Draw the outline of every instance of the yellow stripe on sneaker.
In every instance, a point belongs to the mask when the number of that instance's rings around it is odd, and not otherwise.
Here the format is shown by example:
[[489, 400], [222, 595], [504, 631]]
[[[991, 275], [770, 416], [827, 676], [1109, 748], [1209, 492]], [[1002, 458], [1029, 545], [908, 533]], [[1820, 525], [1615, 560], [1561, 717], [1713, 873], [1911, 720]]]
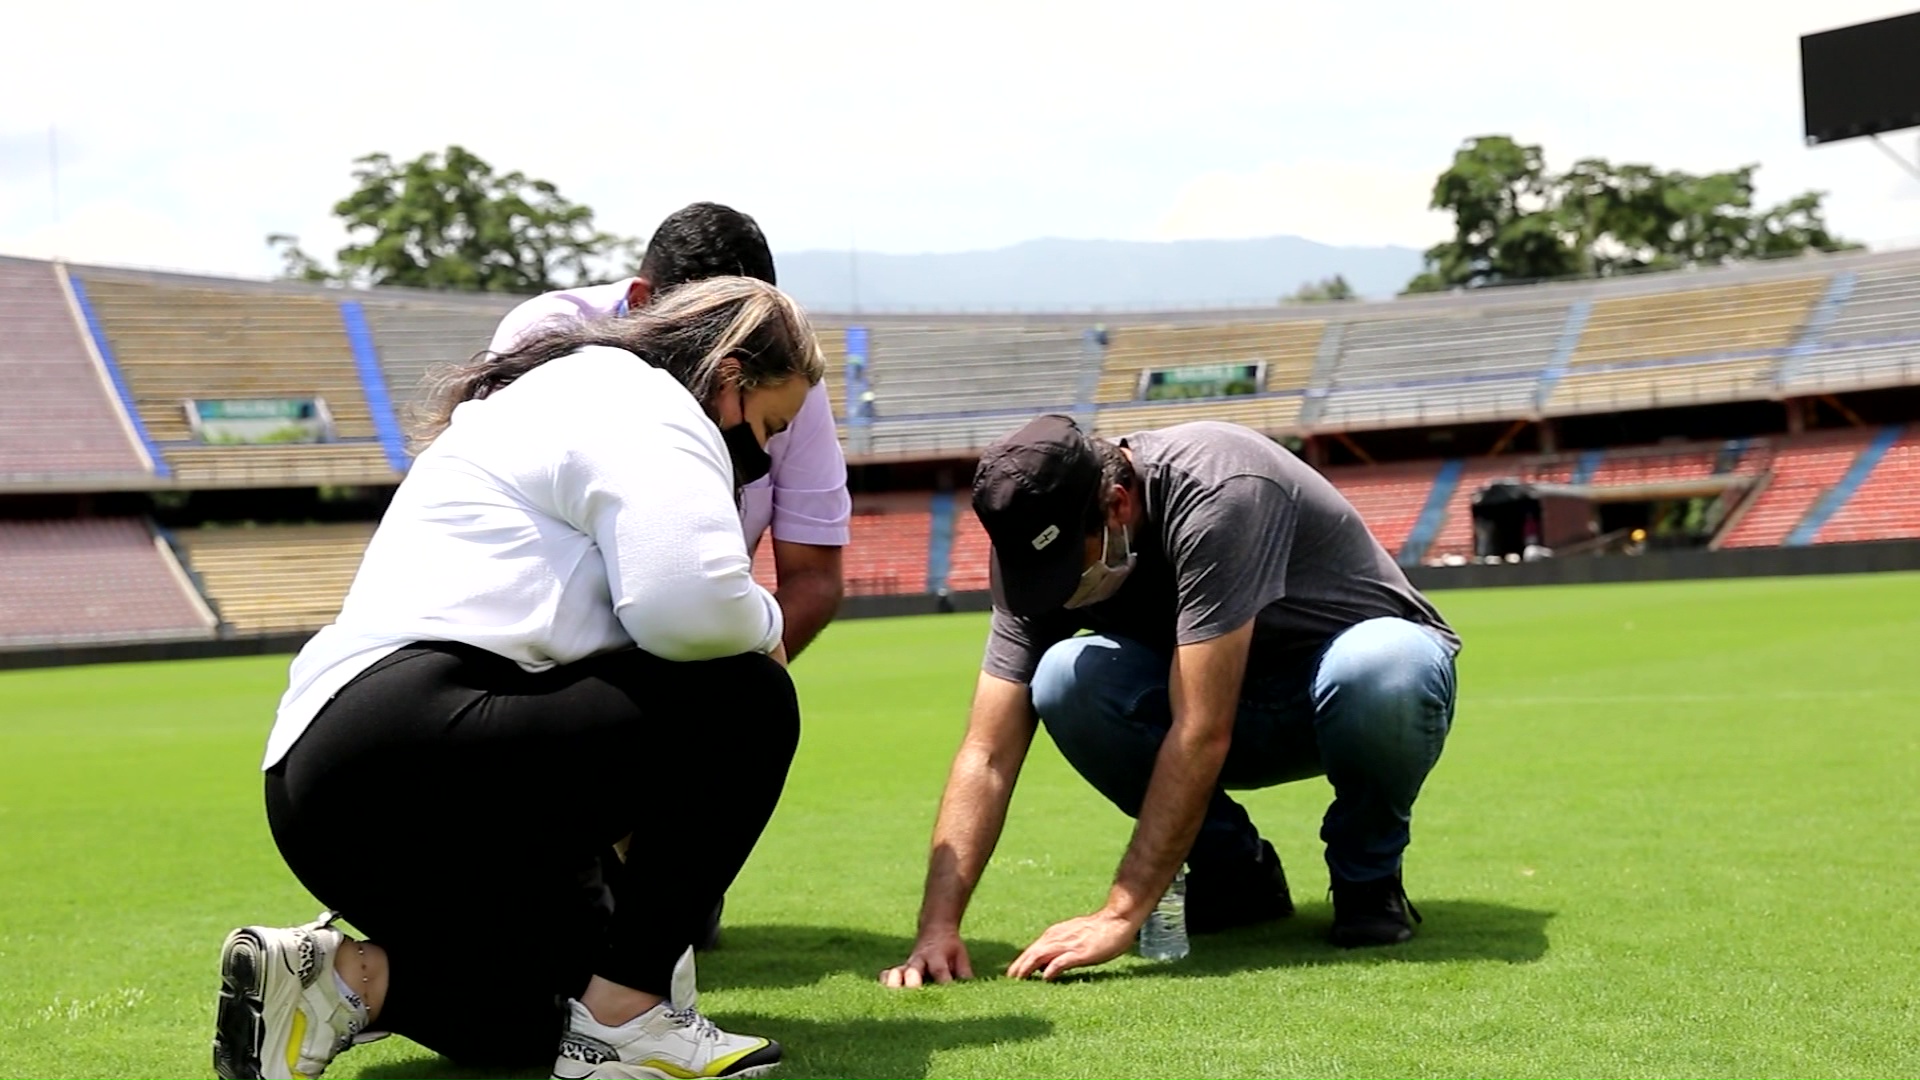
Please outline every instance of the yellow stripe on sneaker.
[[769, 1045], [768, 1040], [761, 1038], [752, 1046], [710, 1061], [704, 1072], [693, 1072], [671, 1062], [658, 1059], [649, 1059], [640, 1063], [638, 1067], [655, 1070], [678, 1080], [704, 1080], [720, 1076], [735, 1063]]
[[304, 1013], [296, 1009], [293, 1016], [292, 1025], [285, 1053], [289, 1075], [296, 1080], [312, 1080], [298, 1070], [298, 1057], [305, 1033], [306, 1023]]

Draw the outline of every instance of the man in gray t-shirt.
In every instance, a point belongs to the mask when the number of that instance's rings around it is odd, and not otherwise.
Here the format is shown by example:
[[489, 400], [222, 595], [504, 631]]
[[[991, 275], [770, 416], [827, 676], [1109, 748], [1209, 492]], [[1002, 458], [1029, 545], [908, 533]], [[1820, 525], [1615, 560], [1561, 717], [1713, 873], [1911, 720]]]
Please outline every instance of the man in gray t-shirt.
[[1353, 507], [1317, 472], [1266, 438], [1233, 424], [1189, 423], [1109, 442], [1088, 437], [1066, 416], [1042, 416], [983, 453], [975, 478], [973, 504], [993, 543], [993, 623], [968, 729], [942, 798], [915, 950], [907, 962], [881, 974], [888, 986], [972, 975], [958, 925], [1002, 828], [1015, 780], [1039, 721], [1077, 771], [1138, 823], [1104, 908], [1052, 926], [1009, 967], [1009, 975], [1050, 977], [1122, 954], [1185, 862], [1189, 929], [1204, 932], [1289, 916], [1294, 910], [1279, 859], [1225, 788], [1258, 788], [1325, 774], [1336, 795], [1321, 828], [1335, 903], [1333, 941], [1348, 946], [1404, 942], [1417, 918], [1400, 876], [1411, 808], [1452, 724], [1458, 638], [1371, 535]]

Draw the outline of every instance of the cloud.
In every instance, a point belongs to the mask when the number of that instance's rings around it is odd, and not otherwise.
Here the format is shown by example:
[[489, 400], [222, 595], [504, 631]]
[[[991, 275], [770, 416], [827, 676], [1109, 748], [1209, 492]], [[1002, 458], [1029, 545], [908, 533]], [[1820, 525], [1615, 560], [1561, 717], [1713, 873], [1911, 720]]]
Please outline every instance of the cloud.
[[56, 223], [48, 221], [7, 238], [7, 254], [84, 263], [134, 266], [230, 274], [252, 260], [221, 239], [198, 234], [179, 218], [118, 199], [94, 201]]
[[[1829, 0], [1818, 8], [1711, 0], [1613, 0], [1604, 12], [1527, 0], [1485, 0], [1468, 8], [1419, 0], [1351, 5], [986, 0], [927, 11], [834, 0], [540, 9], [496, 0], [340, 0], [321, 8], [191, 0], [168, 7], [117, 7], [111, 20], [76, 5], [28, 4], [8, 13], [15, 49], [0, 74], [0, 252], [65, 248], [88, 258], [270, 274], [265, 233], [298, 232], [312, 251], [330, 252], [340, 240], [325, 211], [348, 190], [351, 158], [376, 149], [403, 159], [458, 141], [496, 165], [552, 180], [614, 231], [645, 236], [664, 213], [695, 199], [720, 198], [758, 215], [781, 250], [822, 247], [899, 251], [986, 248], [1046, 235], [1130, 239], [1293, 233], [1332, 243], [1429, 245], [1447, 222], [1425, 209], [1432, 179], [1464, 136], [1494, 131], [1545, 144], [1555, 166], [1589, 154], [1703, 171], [1760, 160], [1762, 195], [1774, 200], [1808, 187], [1831, 190], [1834, 227], [1875, 242], [1920, 234], [1908, 181], [1866, 145], [1808, 150], [1799, 144], [1797, 35], [1898, 12], [1888, 0]], [[49, 232], [44, 142], [49, 124], [61, 129], [61, 234]]]
[[1301, 163], [1269, 164], [1247, 172], [1217, 171], [1206, 173], [1184, 186], [1152, 229], [1154, 239], [1207, 239], [1290, 234], [1334, 245], [1430, 245], [1448, 235], [1450, 222], [1446, 215], [1426, 209], [1435, 172], [1408, 170], [1358, 162], [1311, 161]]

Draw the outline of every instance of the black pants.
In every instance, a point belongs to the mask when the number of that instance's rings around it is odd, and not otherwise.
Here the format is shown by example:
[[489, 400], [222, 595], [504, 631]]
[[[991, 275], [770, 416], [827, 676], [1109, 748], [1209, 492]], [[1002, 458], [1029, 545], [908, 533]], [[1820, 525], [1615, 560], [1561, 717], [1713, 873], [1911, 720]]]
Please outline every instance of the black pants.
[[[605, 655], [537, 674], [482, 649], [436, 642], [406, 648], [380, 661], [338, 693], [266, 779], [267, 816], [279, 850], [303, 885], [389, 954], [391, 986], [375, 1027], [402, 1034], [458, 1061], [544, 1065], [558, 1046], [564, 997], [579, 997], [591, 975], [665, 996], [675, 961], [699, 932], [751, 852], [775, 807], [798, 741], [798, 705], [785, 669], [760, 654], [696, 663], [671, 663], [637, 650]], [[610, 857], [611, 846], [631, 832], [634, 840], [624, 864]]]

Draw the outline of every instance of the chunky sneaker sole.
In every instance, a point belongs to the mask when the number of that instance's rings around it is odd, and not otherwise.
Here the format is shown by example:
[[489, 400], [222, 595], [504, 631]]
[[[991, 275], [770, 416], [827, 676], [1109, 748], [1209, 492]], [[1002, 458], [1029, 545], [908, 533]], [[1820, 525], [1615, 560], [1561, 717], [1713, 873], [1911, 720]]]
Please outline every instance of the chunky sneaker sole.
[[261, 1056], [266, 1040], [261, 965], [267, 951], [265, 942], [249, 928], [231, 932], [223, 946], [221, 960], [221, 981], [216, 1010], [216, 1032], [212, 1048], [214, 1074], [222, 1080], [259, 1080], [263, 1077]]
[[[555, 1074], [554, 1080], [642, 1080], [689, 1080], [689, 1073], [664, 1071], [612, 1061], [603, 1063], [592, 1071], [577, 1077], [565, 1077]], [[728, 1072], [694, 1075], [710, 1077], [714, 1080], [731, 1080], [771, 1076], [778, 1070], [778, 1060]]]
[[[276, 947], [258, 927], [246, 927], [231, 932], [223, 945], [213, 1058], [215, 1074], [223, 1080], [306, 1080], [296, 1067], [304, 1025], [298, 1000], [306, 983], [311, 981], [317, 957], [310, 949], [291, 955]], [[287, 1016], [283, 1031], [270, 1030], [268, 1015]], [[271, 966], [283, 966], [290, 978], [273, 979]], [[311, 943], [310, 934], [299, 940]]]
[[[228, 935], [223, 945], [212, 1054], [214, 1074], [222, 1080], [307, 1080], [319, 1076], [333, 1056], [356, 1040], [366, 1017], [359, 999], [343, 997], [332, 984], [331, 950], [337, 947], [338, 933], [318, 922], [295, 928], [241, 927]], [[332, 934], [333, 946], [321, 938]]]

